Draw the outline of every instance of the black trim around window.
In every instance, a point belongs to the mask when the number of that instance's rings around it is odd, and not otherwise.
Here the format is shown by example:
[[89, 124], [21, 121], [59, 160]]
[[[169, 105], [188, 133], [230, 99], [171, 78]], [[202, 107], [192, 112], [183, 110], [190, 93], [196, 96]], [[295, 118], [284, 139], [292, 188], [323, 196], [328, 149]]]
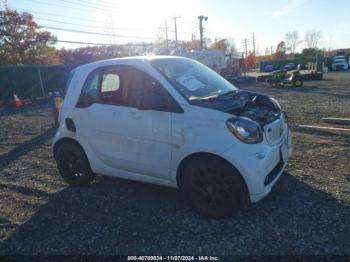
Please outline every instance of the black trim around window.
[[[165, 108], [162, 110], [154, 110], [159, 111], [174, 113], [184, 113], [183, 109], [158, 80], [141, 69], [135, 66], [131, 65], [110, 65], [106, 66], [103, 66], [95, 69], [89, 73], [84, 82], [78, 101], [76, 105], [77, 108], [86, 108], [96, 103], [101, 104], [130, 107], [137, 108], [137, 107], [129, 104], [129, 93], [124, 98], [123, 95], [125, 92], [124, 88], [131, 88], [130, 83], [133, 81], [131, 80], [125, 87], [121, 82], [120, 89], [122, 99], [126, 99], [125, 103], [120, 103], [116, 104], [113, 102], [100, 101], [101, 90], [102, 78], [102, 74], [107, 70], [111, 68], [116, 68], [118, 71], [118, 66], [121, 71], [120, 80], [123, 83], [123, 74], [130, 75], [126, 77], [132, 77], [132, 73], [133, 74], [138, 71], [146, 76], [150, 78], [158, 84], [162, 91], [161, 96], [163, 97], [165, 104]], [[96, 98], [92, 97], [87, 99], [87, 94], [84, 94], [83, 92], [91, 76], [96, 73], [98, 71], [98, 85]]]

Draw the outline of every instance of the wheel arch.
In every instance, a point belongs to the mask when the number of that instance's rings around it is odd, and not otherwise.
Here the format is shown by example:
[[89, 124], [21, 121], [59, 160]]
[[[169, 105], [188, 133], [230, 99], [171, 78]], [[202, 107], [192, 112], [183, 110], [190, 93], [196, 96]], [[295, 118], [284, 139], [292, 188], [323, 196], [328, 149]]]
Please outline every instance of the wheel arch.
[[184, 175], [184, 169], [186, 165], [196, 158], [200, 158], [213, 157], [218, 159], [221, 161], [223, 161], [232, 167], [239, 175], [241, 181], [245, 190], [246, 194], [247, 200], [250, 201], [250, 196], [248, 187], [247, 182], [239, 171], [233, 164], [223, 157], [219, 155], [213, 153], [205, 152], [198, 152], [190, 154], [183, 159], [181, 161], [177, 168], [176, 177], [176, 182], [178, 187], [182, 186], [181, 185], [181, 182]]
[[55, 158], [57, 150], [59, 147], [59, 146], [65, 143], [68, 143], [73, 144], [79, 147], [85, 155], [88, 160], [86, 153], [84, 149], [80, 143], [74, 139], [69, 137], [64, 137], [55, 142], [54, 146], [53, 147], [53, 154]]

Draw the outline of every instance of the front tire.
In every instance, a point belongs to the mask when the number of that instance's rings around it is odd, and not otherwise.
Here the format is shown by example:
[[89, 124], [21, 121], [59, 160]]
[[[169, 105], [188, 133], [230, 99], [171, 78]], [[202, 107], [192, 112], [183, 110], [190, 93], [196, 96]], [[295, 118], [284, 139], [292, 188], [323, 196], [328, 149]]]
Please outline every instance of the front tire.
[[303, 86], [303, 82], [302, 79], [297, 79], [293, 81], [293, 86], [298, 87], [302, 87]]
[[91, 170], [89, 162], [85, 154], [82, 149], [78, 146], [74, 144], [70, 143], [65, 143], [60, 145], [57, 150], [55, 156], [56, 161], [59, 172], [66, 183], [72, 186], [82, 186], [90, 184], [93, 180], [95, 176]]
[[199, 157], [192, 160], [186, 164], [183, 170], [182, 178], [179, 185], [180, 191], [183, 197], [198, 214], [211, 218], [226, 218], [232, 216], [248, 202], [248, 194], [243, 180], [237, 170], [225, 161], [216, 157]]

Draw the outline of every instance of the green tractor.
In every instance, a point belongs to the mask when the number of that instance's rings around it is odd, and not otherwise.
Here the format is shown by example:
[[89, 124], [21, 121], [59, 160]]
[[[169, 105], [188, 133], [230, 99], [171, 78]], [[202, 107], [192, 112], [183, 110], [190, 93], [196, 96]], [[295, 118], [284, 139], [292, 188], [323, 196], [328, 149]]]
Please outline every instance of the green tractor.
[[272, 72], [267, 79], [267, 82], [271, 85], [269, 86], [275, 88], [281, 86], [301, 87], [303, 86], [303, 80], [300, 73], [300, 67], [299, 65], [297, 70], [291, 71], [291, 75], [289, 77], [287, 74], [287, 70], [283, 69], [284, 70], [277, 70]]

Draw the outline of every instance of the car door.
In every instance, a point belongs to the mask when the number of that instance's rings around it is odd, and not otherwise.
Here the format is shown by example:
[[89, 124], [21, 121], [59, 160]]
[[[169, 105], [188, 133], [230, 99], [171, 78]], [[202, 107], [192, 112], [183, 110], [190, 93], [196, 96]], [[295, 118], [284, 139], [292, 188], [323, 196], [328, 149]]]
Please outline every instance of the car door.
[[[136, 67], [131, 67], [129, 72], [131, 79], [128, 87], [125, 91], [125, 96], [127, 103], [125, 107], [116, 109], [114, 118], [122, 122], [124, 127], [121, 131], [123, 138], [121, 145], [123, 149], [123, 168], [140, 174], [159, 177], [160, 178], [168, 178], [170, 174], [171, 147], [171, 115], [172, 111], [168, 105], [171, 105], [167, 102], [171, 98], [164, 88], [152, 77]], [[164, 107], [144, 110], [139, 110], [139, 103], [142, 96], [152, 93], [159, 94], [164, 102]]]
[[[103, 162], [104, 166], [97, 168], [96, 172], [99, 172], [110, 175], [114, 175], [113, 170], [126, 171], [140, 174], [165, 178], [169, 176], [171, 153], [171, 113], [166, 111], [144, 110], [137, 109], [136, 100], [132, 97], [137, 93], [133, 90], [146, 89], [150, 85], [142, 77], [143, 72], [137, 71], [133, 68], [129, 66], [114, 66], [101, 69], [98, 75], [98, 93], [97, 101], [87, 108], [83, 120], [85, 129], [83, 133], [87, 142], [97, 157]], [[91, 76], [92, 82], [97, 81]], [[138, 75], [139, 82], [135, 80]]]

